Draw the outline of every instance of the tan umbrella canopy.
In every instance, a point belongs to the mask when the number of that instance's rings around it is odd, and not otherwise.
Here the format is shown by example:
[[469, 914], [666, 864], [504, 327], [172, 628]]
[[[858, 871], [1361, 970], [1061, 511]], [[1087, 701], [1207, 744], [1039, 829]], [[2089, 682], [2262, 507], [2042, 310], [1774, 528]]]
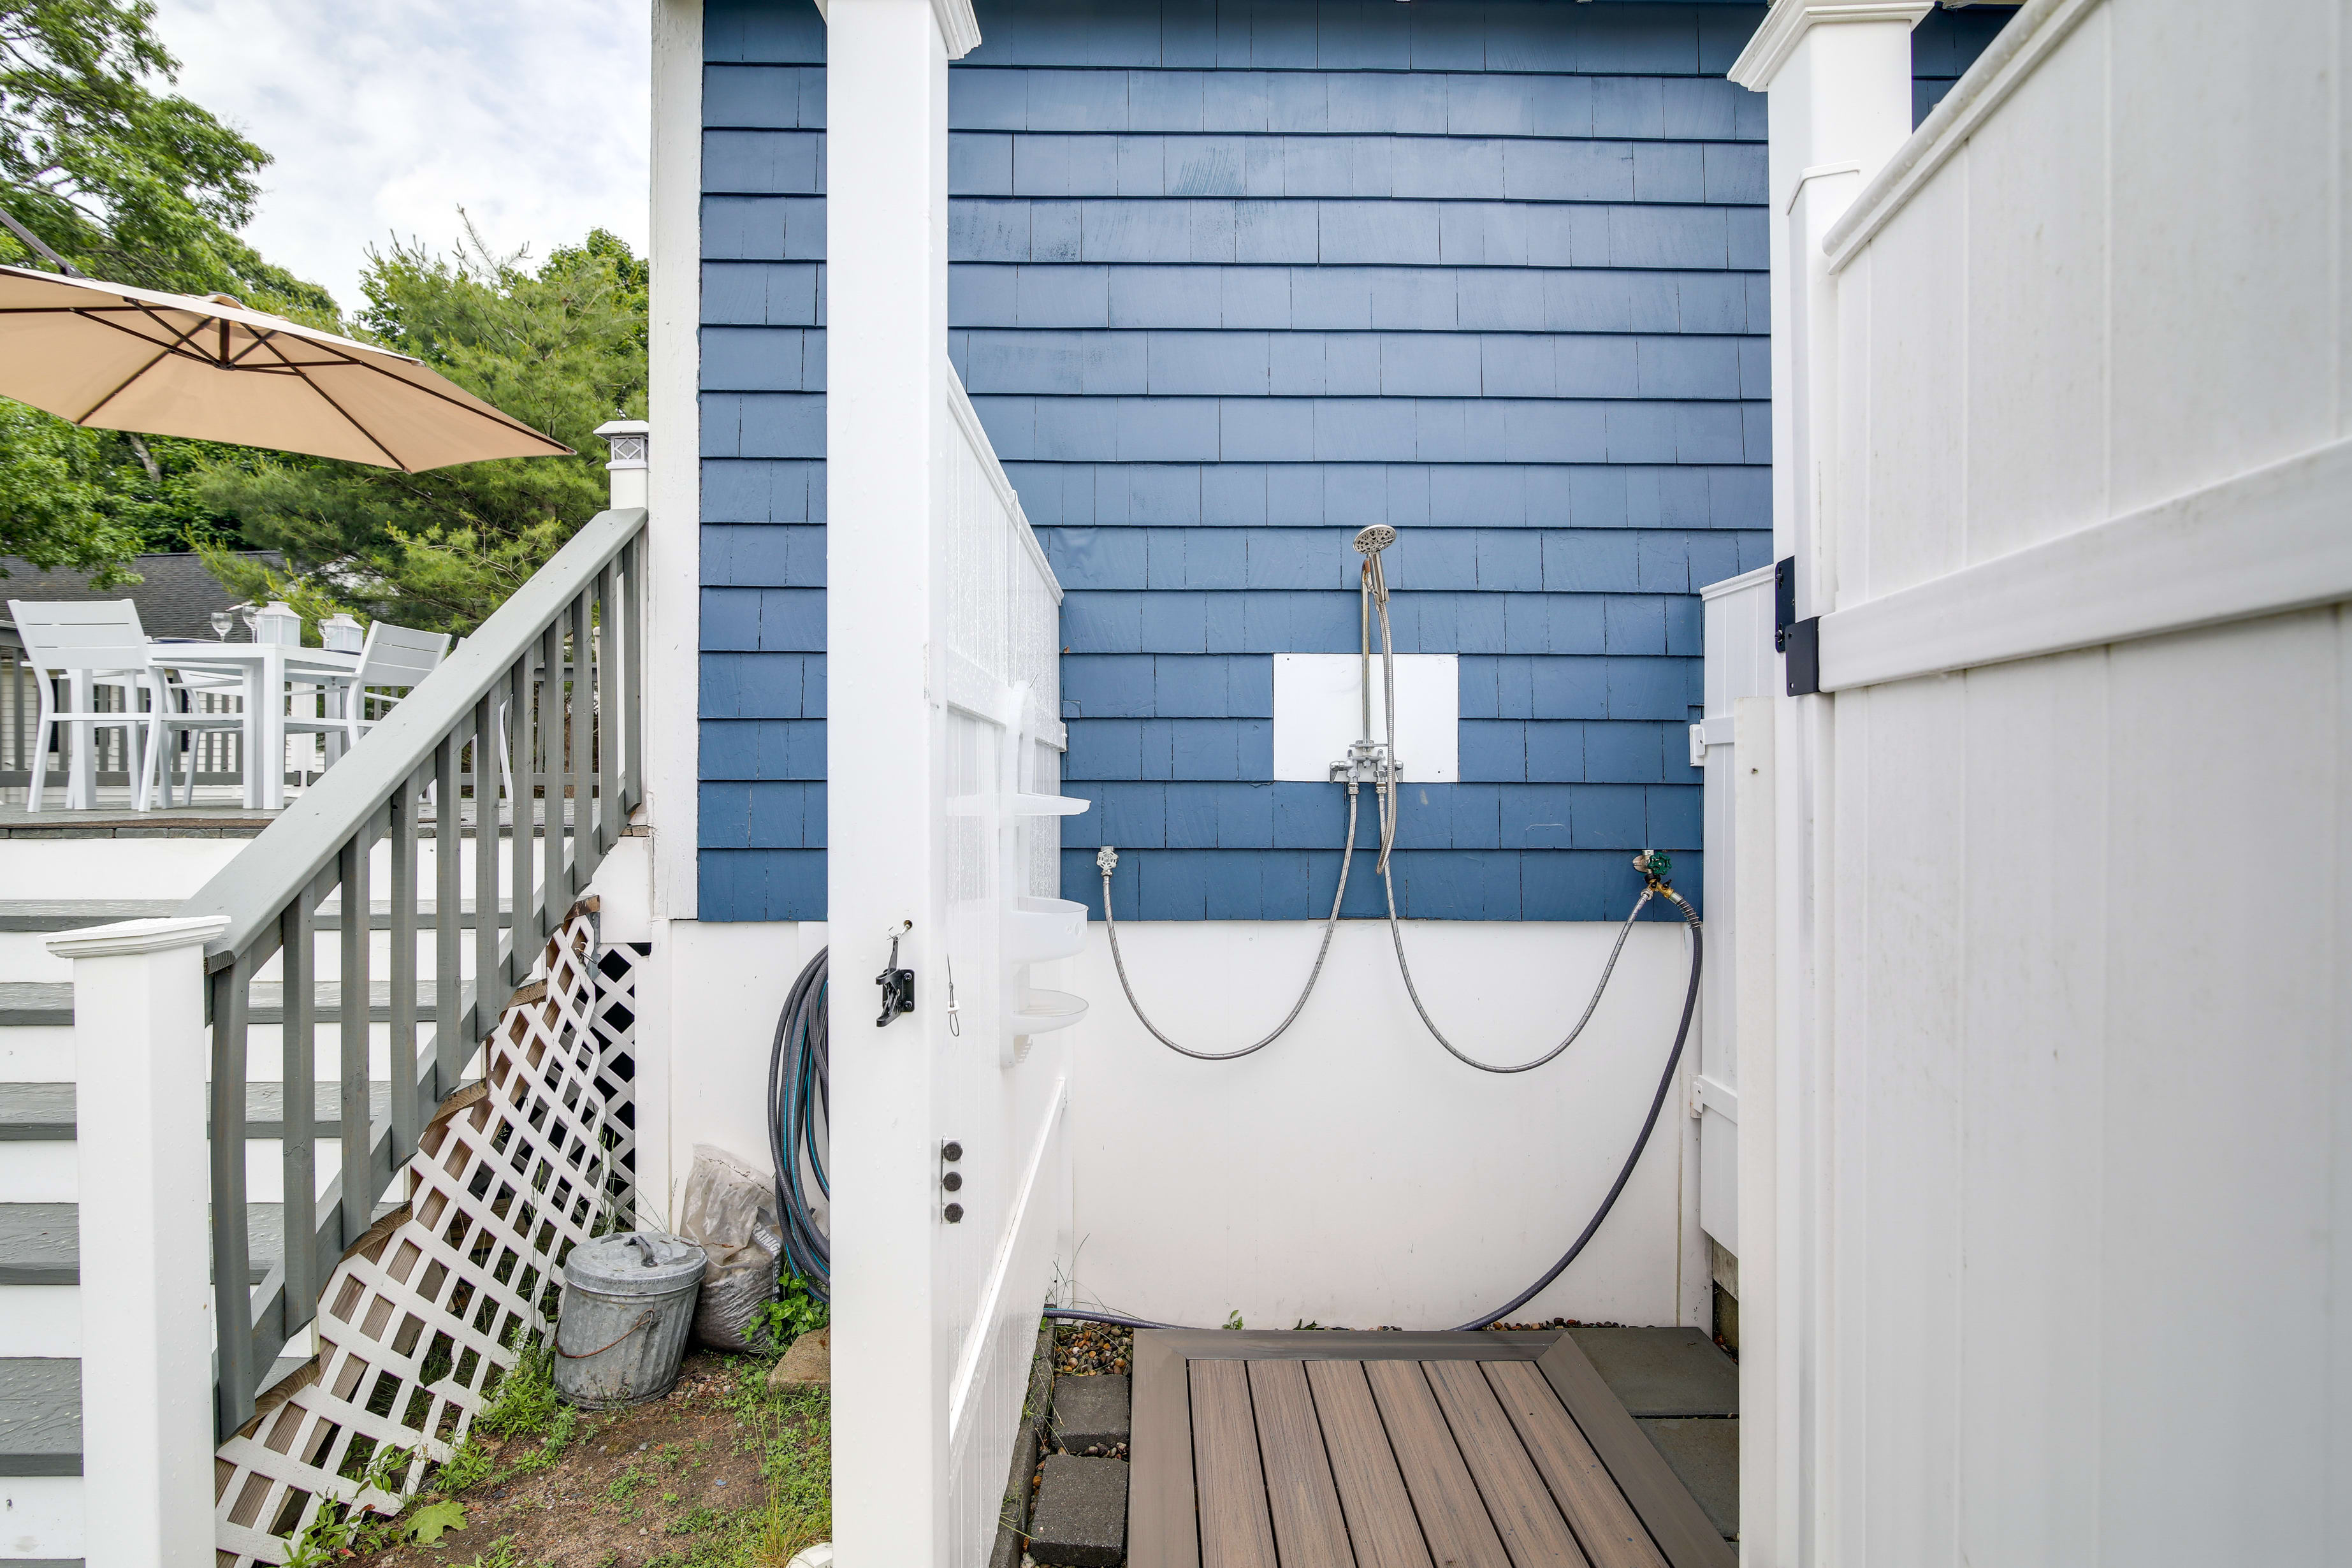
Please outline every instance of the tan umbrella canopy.
[[487, 458], [569, 455], [571, 449], [517, 421], [409, 357], [244, 308], [224, 296], [207, 300], [0, 265], [0, 394], [85, 426], [266, 447], [415, 472]]

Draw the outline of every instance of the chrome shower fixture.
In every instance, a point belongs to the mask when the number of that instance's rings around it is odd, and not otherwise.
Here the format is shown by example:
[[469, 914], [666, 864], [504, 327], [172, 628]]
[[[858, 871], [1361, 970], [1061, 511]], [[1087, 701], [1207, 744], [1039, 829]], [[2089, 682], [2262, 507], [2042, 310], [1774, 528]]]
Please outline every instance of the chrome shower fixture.
[[1354, 536], [1353, 546], [1358, 552], [1369, 557], [1376, 556], [1396, 541], [1398, 531], [1389, 525], [1374, 524], [1363, 528]]

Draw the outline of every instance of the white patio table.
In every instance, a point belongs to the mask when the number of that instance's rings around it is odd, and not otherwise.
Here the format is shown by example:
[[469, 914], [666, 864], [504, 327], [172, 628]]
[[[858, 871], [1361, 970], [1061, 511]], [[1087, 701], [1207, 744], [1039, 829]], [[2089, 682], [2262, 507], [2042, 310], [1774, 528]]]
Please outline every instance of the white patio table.
[[158, 642], [152, 654], [156, 664], [178, 670], [237, 675], [243, 681], [246, 721], [243, 732], [246, 757], [243, 804], [248, 809], [279, 810], [285, 806], [284, 763], [286, 701], [289, 682], [312, 682], [324, 687], [331, 705], [339, 705], [360, 660], [357, 655], [269, 643]]

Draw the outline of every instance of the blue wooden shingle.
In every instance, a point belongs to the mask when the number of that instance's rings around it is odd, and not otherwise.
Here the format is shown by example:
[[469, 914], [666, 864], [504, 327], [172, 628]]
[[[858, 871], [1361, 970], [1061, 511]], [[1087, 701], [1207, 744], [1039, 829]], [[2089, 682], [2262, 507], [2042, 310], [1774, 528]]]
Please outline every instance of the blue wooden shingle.
[[824, 514], [824, 464], [806, 460], [752, 460], [718, 459], [702, 463], [703, 516], [709, 522], [823, 522]]
[[702, 19], [704, 59], [713, 62], [745, 63], [822, 62], [824, 58], [824, 22], [812, 5], [777, 5], [772, 0], [706, 0]]

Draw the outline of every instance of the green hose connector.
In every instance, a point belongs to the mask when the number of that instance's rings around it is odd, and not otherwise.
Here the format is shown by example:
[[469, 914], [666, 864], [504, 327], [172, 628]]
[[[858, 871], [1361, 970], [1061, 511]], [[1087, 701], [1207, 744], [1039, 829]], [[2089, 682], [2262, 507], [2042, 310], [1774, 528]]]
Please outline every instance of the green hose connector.
[[1669, 880], [1673, 868], [1671, 856], [1664, 851], [1646, 849], [1634, 857], [1632, 863], [1642, 873], [1646, 886], [1651, 891], [1663, 893], [1671, 891]]

